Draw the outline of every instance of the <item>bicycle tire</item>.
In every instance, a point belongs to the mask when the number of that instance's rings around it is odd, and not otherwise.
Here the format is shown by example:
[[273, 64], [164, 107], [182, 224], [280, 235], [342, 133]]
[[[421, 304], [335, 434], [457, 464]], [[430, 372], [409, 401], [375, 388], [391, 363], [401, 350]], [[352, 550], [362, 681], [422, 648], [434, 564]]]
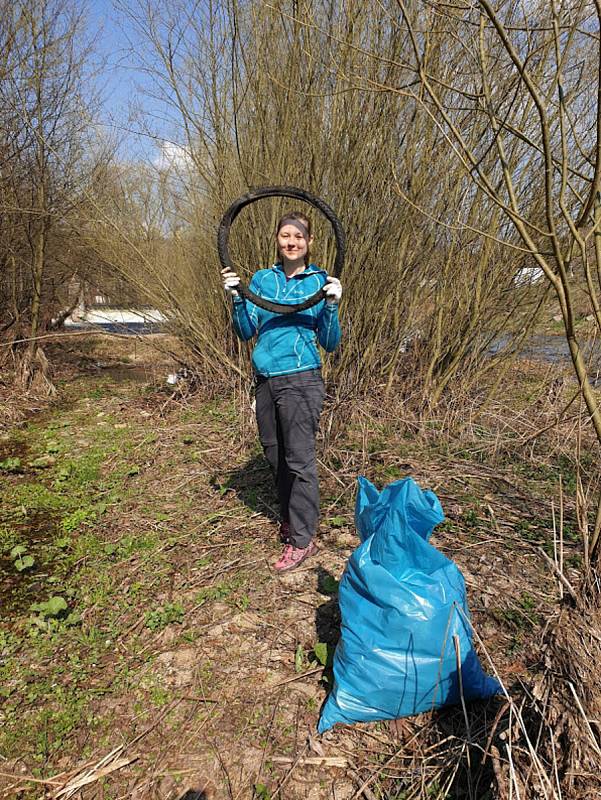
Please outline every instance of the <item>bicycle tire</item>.
[[[346, 241], [343, 227], [331, 207], [319, 198], [302, 189], [290, 186], [269, 186], [255, 188], [238, 198], [226, 211], [219, 225], [217, 236], [217, 246], [219, 258], [222, 268], [234, 269], [229, 253], [228, 247], [230, 228], [239, 213], [248, 205], [258, 200], [270, 197], [288, 197], [306, 202], [323, 214], [332, 227], [336, 244], [336, 254], [332, 271], [333, 276], [338, 278], [341, 274], [344, 262]], [[282, 304], [271, 302], [251, 291], [244, 283], [240, 283], [236, 288], [241, 295], [263, 309], [276, 313], [286, 314], [300, 312], [312, 307], [324, 299], [324, 294], [322, 289], [300, 304]]]

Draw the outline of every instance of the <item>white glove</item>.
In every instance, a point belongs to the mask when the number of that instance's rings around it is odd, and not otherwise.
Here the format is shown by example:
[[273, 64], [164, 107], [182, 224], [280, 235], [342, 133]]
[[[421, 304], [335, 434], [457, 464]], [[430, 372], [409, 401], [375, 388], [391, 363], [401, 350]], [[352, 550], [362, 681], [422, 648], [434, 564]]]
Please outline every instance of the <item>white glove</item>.
[[332, 276], [328, 276], [325, 285], [323, 286], [323, 290], [326, 295], [326, 302], [329, 304], [336, 304], [340, 301], [342, 294], [342, 288], [340, 280], [337, 278]]
[[224, 290], [233, 297], [238, 297], [239, 292], [235, 289], [240, 283], [240, 277], [236, 273], [225, 267], [221, 272], [223, 282]]

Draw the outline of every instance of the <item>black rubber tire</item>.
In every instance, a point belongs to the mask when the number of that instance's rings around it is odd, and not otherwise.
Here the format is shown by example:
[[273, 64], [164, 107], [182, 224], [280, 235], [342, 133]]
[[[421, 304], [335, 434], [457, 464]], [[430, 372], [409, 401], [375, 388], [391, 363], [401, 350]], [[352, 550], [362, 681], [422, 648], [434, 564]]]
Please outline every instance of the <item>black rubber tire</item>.
[[[336, 255], [332, 273], [334, 277], [339, 277], [343, 267], [345, 252], [345, 234], [341, 224], [333, 211], [324, 201], [304, 190], [289, 186], [271, 186], [253, 189], [240, 197], [228, 208], [221, 221], [218, 229], [217, 242], [219, 258], [222, 268], [234, 269], [229, 255], [228, 244], [230, 228], [233, 222], [244, 207], [260, 199], [271, 197], [288, 197], [301, 200], [311, 205], [323, 214], [330, 223], [333, 231], [336, 243]], [[237, 287], [240, 294], [261, 308], [272, 312], [286, 314], [302, 311], [312, 307], [324, 299], [325, 295], [321, 289], [301, 304], [282, 304], [274, 303], [259, 296], [250, 290], [242, 281]]]

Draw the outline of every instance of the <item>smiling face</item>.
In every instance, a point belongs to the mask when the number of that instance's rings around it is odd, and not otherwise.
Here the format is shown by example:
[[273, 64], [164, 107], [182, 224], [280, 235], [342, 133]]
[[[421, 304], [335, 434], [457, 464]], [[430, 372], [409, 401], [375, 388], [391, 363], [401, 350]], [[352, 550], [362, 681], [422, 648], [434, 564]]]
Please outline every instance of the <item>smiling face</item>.
[[313, 239], [309, 232], [308, 222], [302, 220], [286, 219], [277, 231], [277, 242], [279, 254], [284, 261], [289, 263], [300, 262], [304, 263]]

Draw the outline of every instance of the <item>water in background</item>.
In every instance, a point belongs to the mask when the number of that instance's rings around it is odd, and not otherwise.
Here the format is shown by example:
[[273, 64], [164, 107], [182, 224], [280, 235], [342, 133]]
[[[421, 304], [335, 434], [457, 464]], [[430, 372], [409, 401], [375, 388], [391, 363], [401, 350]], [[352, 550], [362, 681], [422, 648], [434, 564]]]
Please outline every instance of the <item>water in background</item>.
[[65, 329], [95, 329], [110, 333], [131, 334], [150, 334], [163, 332], [167, 321], [166, 317], [156, 309], [144, 309], [140, 310], [107, 308], [98, 308], [88, 309], [78, 314], [74, 314], [65, 321]]
[[[519, 352], [520, 357], [536, 361], [561, 364], [571, 363], [571, 358], [568, 344], [563, 336], [557, 336], [540, 334], [530, 337], [523, 345]], [[590, 372], [601, 371], [601, 342], [586, 342], [583, 346], [584, 357], [588, 362], [590, 358]], [[489, 352], [493, 355], [506, 347], [509, 341], [507, 337], [502, 337], [492, 345]]]

